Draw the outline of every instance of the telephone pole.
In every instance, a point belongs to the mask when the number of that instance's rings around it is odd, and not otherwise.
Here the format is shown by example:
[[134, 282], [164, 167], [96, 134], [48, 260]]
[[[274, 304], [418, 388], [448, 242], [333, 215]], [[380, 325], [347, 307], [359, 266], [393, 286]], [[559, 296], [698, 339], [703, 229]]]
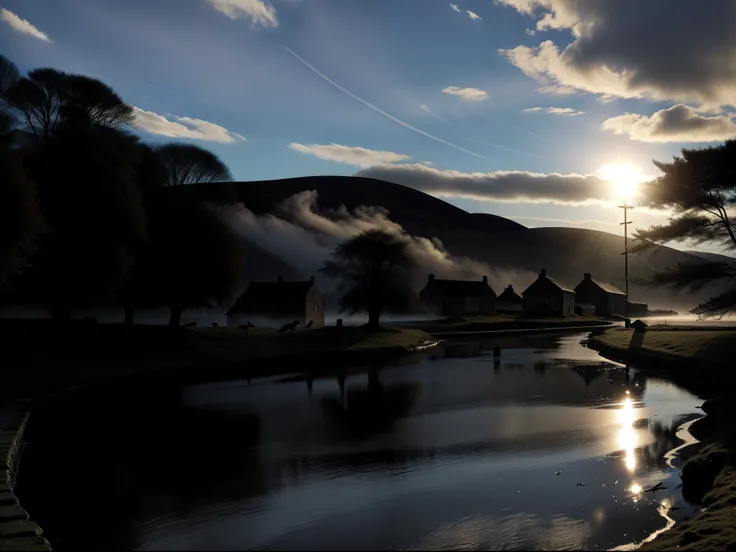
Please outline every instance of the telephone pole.
[[628, 220], [628, 210], [633, 209], [633, 207], [624, 202], [624, 204], [617, 207], [624, 209], [624, 222], [620, 223], [624, 228], [624, 252], [620, 254], [623, 255], [625, 259], [625, 288], [626, 302], [625, 309], [626, 325], [628, 328], [629, 320], [629, 310], [628, 306], [629, 300], [629, 286], [628, 263], [629, 248], [628, 247], [628, 226], [633, 222]]

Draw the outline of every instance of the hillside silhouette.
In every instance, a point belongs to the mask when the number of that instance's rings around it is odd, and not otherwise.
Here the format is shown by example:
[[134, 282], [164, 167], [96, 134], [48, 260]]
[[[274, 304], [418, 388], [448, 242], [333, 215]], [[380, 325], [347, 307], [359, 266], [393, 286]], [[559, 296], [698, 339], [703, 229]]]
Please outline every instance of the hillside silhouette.
[[[195, 193], [207, 197], [241, 202], [255, 214], [273, 214], [279, 217], [278, 209], [282, 202], [297, 193], [313, 190], [317, 192], [319, 209], [332, 210], [344, 206], [350, 210], [363, 206], [381, 207], [388, 211], [388, 217], [414, 236], [440, 239], [450, 254], [472, 258], [498, 268], [515, 268], [533, 273], [544, 267], [558, 279], [570, 285], [578, 284], [584, 272], [592, 272], [596, 279], [612, 283], [623, 288], [623, 236], [587, 229], [556, 227], [528, 228], [514, 221], [492, 214], [467, 212], [444, 201], [407, 186], [369, 178], [342, 176], [314, 176], [301, 178], [247, 182], [215, 182], [171, 189], [171, 193]], [[726, 256], [679, 251], [665, 246], [656, 246], [649, 250], [630, 256], [631, 279], [645, 278], [657, 271], [680, 262], [734, 261]], [[286, 259], [277, 259], [254, 243], [248, 245], [247, 278], [257, 279], [281, 274], [285, 277], [305, 276]], [[632, 282], [630, 295], [633, 300], [642, 300], [655, 307], [685, 309], [713, 293], [713, 287], [707, 287], [694, 295], [673, 295], [669, 290], [651, 289]], [[512, 282], [521, 288], [531, 282]]]

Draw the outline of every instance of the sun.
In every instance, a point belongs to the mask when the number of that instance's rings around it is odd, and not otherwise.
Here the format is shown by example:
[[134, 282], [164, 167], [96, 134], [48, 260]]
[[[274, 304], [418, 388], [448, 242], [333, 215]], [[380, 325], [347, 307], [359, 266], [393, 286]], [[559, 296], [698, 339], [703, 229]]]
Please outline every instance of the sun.
[[630, 200], [637, 195], [639, 185], [646, 180], [645, 176], [636, 166], [628, 164], [616, 163], [602, 166], [599, 170], [599, 175], [613, 186], [613, 192], [618, 199]]

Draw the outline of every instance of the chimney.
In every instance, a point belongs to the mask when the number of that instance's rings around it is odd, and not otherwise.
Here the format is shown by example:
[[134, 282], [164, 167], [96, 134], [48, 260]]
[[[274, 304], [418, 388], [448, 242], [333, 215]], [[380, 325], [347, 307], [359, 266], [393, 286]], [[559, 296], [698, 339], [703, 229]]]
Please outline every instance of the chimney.
[[283, 278], [280, 274], [278, 277], [277, 275], [277, 283], [283, 283]]
[[482, 280], [484, 284], [488, 284], [488, 279], [486, 275], [484, 275]]
[[592, 281], [592, 277], [591, 273], [584, 273], [584, 281], [588, 282], [591, 281]]
[[541, 269], [540, 273], [540, 277], [546, 277], [546, 269], [542, 268], [544, 269]]
[[511, 292], [513, 292], [513, 285], [508, 285], [507, 290]]
[[435, 275], [433, 274], [429, 274], [428, 277], [428, 282], [433, 282], [435, 279]]

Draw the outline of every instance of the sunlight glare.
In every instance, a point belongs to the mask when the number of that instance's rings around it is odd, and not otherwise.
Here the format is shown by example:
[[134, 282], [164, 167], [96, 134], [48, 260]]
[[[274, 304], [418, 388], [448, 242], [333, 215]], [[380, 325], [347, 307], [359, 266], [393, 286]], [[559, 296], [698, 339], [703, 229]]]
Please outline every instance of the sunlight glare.
[[647, 179], [638, 168], [632, 165], [616, 163], [602, 166], [599, 170], [599, 175], [613, 186], [613, 191], [617, 199], [630, 200], [637, 194], [639, 185]]
[[641, 493], [642, 491], [642, 487], [638, 483], [634, 483], [630, 488], [630, 490], [632, 493], [637, 495]]
[[636, 457], [635, 450], [640, 441], [637, 432], [634, 428], [633, 425], [636, 420], [636, 415], [632, 399], [627, 397], [621, 404], [621, 408], [615, 411], [620, 426], [617, 438], [617, 442], [619, 447], [624, 450], [625, 456], [625, 466], [629, 472], [633, 472], [636, 467]]

